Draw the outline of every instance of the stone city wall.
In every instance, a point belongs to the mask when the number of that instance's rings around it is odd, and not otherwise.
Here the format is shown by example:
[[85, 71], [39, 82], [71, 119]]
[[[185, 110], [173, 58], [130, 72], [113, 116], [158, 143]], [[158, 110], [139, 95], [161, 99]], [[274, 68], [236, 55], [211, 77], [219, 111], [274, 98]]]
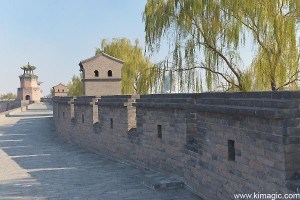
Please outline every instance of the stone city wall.
[[138, 165], [177, 176], [184, 181], [187, 186], [204, 199], [233, 199], [233, 194], [240, 193], [288, 193], [297, 192], [300, 184], [300, 131], [299, 92], [254, 92], [250, 93], [214, 93], [149, 95], [133, 96], [127, 95], [95, 97], [54, 97], [54, 119], [57, 132], [66, 139], [92, 150], [107, 154], [118, 159], [129, 161]]
[[25, 105], [28, 105], [29, 103], [28, 101], [14, 100], [0, 100], [0, 113], [3, 112], [15, 109], [21, 107]]

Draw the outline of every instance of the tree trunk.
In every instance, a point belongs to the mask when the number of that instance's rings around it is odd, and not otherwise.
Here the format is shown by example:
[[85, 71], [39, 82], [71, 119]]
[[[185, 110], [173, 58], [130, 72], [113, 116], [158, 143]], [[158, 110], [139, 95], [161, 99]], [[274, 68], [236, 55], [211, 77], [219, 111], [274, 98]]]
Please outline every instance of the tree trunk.
[[276, 81], [273, 79], [271, 79], [271, 87], [272, 91], [276, 91], [277, 89], [276, 85]]

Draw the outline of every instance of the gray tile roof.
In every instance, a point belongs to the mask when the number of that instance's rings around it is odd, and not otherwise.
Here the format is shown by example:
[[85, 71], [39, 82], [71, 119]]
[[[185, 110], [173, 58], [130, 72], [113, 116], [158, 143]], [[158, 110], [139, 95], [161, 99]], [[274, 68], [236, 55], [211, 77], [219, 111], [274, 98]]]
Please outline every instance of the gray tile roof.
[[102, 52], [99, 54], [94, 56], [81, 61], [80, 61], [79, 65], [81, 66], [82, 64], [90, 61], [100, 56], [104, 56], [108, 58], [117, 62], [119, 62], [123, 64], [125, 62], [121, 60], [107, 54], [103, 52]]

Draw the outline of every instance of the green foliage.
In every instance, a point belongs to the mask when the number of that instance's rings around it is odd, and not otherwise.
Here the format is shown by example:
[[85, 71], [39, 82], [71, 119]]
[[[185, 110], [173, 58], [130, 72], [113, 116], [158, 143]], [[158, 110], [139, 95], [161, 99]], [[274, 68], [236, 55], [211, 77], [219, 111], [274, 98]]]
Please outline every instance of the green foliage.
[[291, 0], [283, 0], [274, 2], [268, 1], [264, 2], [259, 0], [258, 3], [262, 5], [261, 8], [255, 11], [249, 9], [246, 6], [243, 11], [248, 17], [249, 23], [249, 28], [251, 31], [255, 40], [259, 45], [257, 54], [252, 63], [252, 69], [254, 72], [255, 78], [254, 87], [259, 90], [264, 90], [297, 89], [298, 87], [296, 81], [298, 80], [299, 68], [299, 46], [296, 41], [297, 33], [297, 24], [299, 20], [300, 2]]
[[[247, 91], [252, 90], [277, 90], [285, 87], [296, 88], [299, 70], [299, 46], [296, 42], [297, 28], [299, 22], [300, 0], [278, 0], [274, 1], [258, 0], [216, 0], [206, 1], [184, 0], [148, 0], [145, 7], [143, 19], [145, 23], [146, 43], [151, 53], [159, 49], [162, 39], [167, 39], [171, 48], [172, 58], [161, 63], [160, 67], [164, 70], [178, 72], [180, 85], [194, 85], [196, 78], [201, 80], [201, 73], [205, 75], [205, 79], [208, 90], [215, 90], [219, 88], [223, 90]], [[245, 44], [246, 38], [251, 40], [257, 48], [257, 54], [248, 68], [244, 67], [240, 58], [239, 51]], [[200, 72], [205, 69], [205, 73]]]
[[17, 97], [17, 95], [13, 93], [10, 92], [5, 94], [0, 95], [0, 99], [16, 99]]
[[55, 93], [54, 89], [52, 88], [51, 87], [49, 96], [54, 97]]
[[29, 77], [38, 79], [37, 78], [39, 77], [32, 72], [37, 68], [34, 66], [29, 64], [29, 61], [28, 64], [21, 67], [20, 68], [25, 72], [21, 75], [19, 76], [22, 77]]
[[122, 94], [132, 94], [134, 93], [139, 94], [147, 94], [152, 90], [155, 85], [155, 76], [153, 71], [155, 71], [152, 65], [147, 57], [143, 56], [142, 50], [137, 39], [133, 45], [127, 38], [114, 38], [111, 42], [103, 39], [101, 43], [101, 50], [96, 48], [96, 54], [98, 54], [102, 51], [107, 54], [124, 61], [124, 64], [122, 70]]
[[67, 87], [68, 85], [68, 91], [69, 89], [68, 95], [71, 96], [82, 96], [83, 94], [83, 86], [81, 81], [81, 77], [74, 75], [73, 76], [71, 80], [68, 84]]

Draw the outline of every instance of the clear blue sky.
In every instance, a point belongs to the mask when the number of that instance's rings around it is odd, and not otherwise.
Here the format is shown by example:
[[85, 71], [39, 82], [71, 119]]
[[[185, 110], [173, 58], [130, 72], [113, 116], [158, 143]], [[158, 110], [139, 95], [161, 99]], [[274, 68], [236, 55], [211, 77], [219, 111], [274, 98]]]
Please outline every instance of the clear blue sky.
[[74, 74], [79, 75], [79, 69], [78, 62], [94, 55], [96, 47], [100, 47], [101, 39], [105, 38], [110, 39], [116, 37], [125, 37], [133, 41], [137, 38], [140, 40], [140, 44], [144, 47], [144, 25], [142, 21], [142, 13], [147, 0], [0, 0], [1, 9], [0, 16], [0, 59], [1, 63], [0, 82], [0, 94], [11, 92], [16, 93], [20, 83], [18, 76], [23, 73], [20, 67], [28, 62], [38, 68], [34, 71], [39, 77], [39, 81], [43, 82], [42, 86], [43, 95], [49, 94], [50, 88], [59, 83], [67, 83]]

